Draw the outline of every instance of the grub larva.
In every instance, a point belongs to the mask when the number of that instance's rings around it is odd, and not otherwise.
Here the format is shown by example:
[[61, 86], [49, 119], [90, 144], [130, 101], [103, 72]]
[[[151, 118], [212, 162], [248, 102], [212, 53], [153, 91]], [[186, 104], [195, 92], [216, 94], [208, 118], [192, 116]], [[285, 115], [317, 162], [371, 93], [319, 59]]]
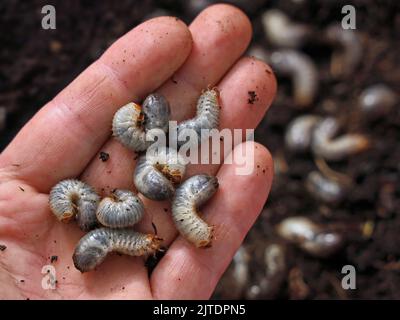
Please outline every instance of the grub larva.
[[63, 222], [67, 222], [76, 215], [79, 227], [83, 230], [86, 231], [93, 229], [97, 224], [96, 211], [99, 201], [99, 197], [93, 188], [87, 184], [81, 181], [72, 179], [68, 179], [60, 182], [53, 187], [50, 192], [49, 199], [50, 207], [57, 219]]
[[336, 138], [334, 137], [341, 127], [338, 120], [332, 117], [328, 117], [317, 123], [313, 132], [313, 136], [311, 146], [313, 153], [327, 160], [333, 160], [331, 161], [341, 160], [348, 156], [350, 156], [365, 150], [369, 145], [369, 140], [364, 135], [355, 133], [353, 134], [346, 134]]
[[311, 195], [317, 199], [329, 204], [337, 204], [343, 200], [348, 190], [348, 186], [338, 182], [323, 175], [317, 171], [311, 171], [307, 176], [305, 184], [307, 190]]
[[169, 104], [165, 97], [160, 94], [154, 93], [145, 98], [142, 106], [132, 102], [127, 104], [119, 109], [114, 116], [112, 126], [113, 136], [125, 146], [135, 151], [145, 151], [153, 142], [153, 135], [151, 130], [156, 129], [166, 132], [168, 131], [169, 120], [170, 116], [170, 109]]
[[355, 70], [361, 60], [362, 54], [362, 45], [357, 32], [351, 29], [343, 29], [340, 24], [335, 24], [330, 26], [325, 30], [325, 34], [327, 41], [338, 47], [334, 51], [332, 55], [331, 66], [331, 72], [334, 77], [338, 77], [347, 76], [351, 75]]
[[376, 119], [388, 114], [398, 101], [398, 96], [392, 89], [387, 86], [383, 84], [378, 84], [369, 87], [364, 90], [361, 94], [359, 98], [359, 106], [361, 110], [366, 117], [370, 119]]
[[317, 257], [327, 257], [337, 252], [342, 246], [344, 242], [343, 235], [337, 232], [329, 230], [329, 227], [318, 224], [315, 223], [306, 217], [298, 216], [287, 218], [277, 225], [276, 230], [279, 236], [280, 236], [286, 240], [293, 243], [306, 252]]
[[295, 50], [286, 49], [284, 50], [276, 50], [270, 55], [269, 62], [274, 71], [279, 75], [280, 74], [291, 78], [293, 85], [293, 97], [296, 106], [303, 108], [310, 106], [314, 99], [318, 89], [318, 71], [312, 60], [306, 55]]
[[220, 103], [219, 102], [219, 91], [215, 88], [205, 90], [200, 96], [197, 102], [196, 111], [196, 115], [193, 119], [186, 120], [178, 124], [177, 131], [177, 135], [178, 139], [177, 143], [179, 148], [186, 143], [187, 136], [190, 132], [194, 131], [197, 136], [197, 143], [200, 144], [201, 140], [205, 138], [201, 133], [202, 129], [207, 129], [209, 130], [218, 128], [219, 124]]
[[290, 122], [287, 128], [285, 135], [285, 144], [287, 148], [291, 151], [298, 152], [304, 152], [309, 150], [311, 143], [312, 137], [312, 133], [316, 125], [321, 119], [321, 117], [314, 115], [303, 115], [296, 118]]
[[264, 32], [266, 36], [272, 45], [279, 47], [296, 48], [304, 44], [312, 35], [312, 31], [310, 27], [304, 24], [300, 23], [295, 23], [290, 20], [282, 11], [276, 9], [272, 9], [265, 12], [262, 16], [262, 23], [264, 28]]
[[198, 208], [214, 195], [219, 185], [217, 178], [209, 175], [200, 174], [192, 177], [183, 182], [176, 190], [175, 195], [172, 201], [172, 218], [178, 230], [182, 236], [197, 247], [207, 247], [211, 245], [211, 243], [213, 228], [200, 218]]
[[138, 196], [137, 196], [132, 192], [128, 190], [114, 190], [111, 195], [111, 196], [103, 198], [100, 202], [97, 209], [96, 214], [98, 221], [104, 226], [115, 228], [120, 228], [132, 226], [138, 222], [144, 216], [144, 207], [143, 203]]
[[175, 191], [175, 186], [180, 183], [184, 175], [186, 166], [183, 159], [176, 150], [169, 148], [161, 148], [156, 152], [148, 152], [139, 158], [133, 175], [134, 183], [139, 192], [150, 199], [159, 201], [169, 199], [172, 197]]
[[100, 228], [91, 231], [81, 238], [76, 247], [73, 256], [73, 261], [76, 268], [82, 272], [86, 272], [92, 270], [104, 261], [108, 253], [113, 252], [134, 256], [141, 256], [153, 254], [160, 249], [161, 239], [152, 234], [144, 234], [136, 232], [131, 229], [122, 229]]

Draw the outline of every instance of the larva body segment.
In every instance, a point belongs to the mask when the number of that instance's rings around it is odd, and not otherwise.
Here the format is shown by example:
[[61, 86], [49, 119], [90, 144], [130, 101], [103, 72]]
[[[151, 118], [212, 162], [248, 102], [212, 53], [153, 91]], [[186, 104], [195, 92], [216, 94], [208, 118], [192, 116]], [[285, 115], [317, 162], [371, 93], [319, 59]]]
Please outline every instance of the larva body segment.
[[220, 105], [219, 100], [219, 94], [218, 89], [214, 88], [212, 89], [208, 89], [203, 92], [197, 101], [196, 114], [194, 118], [184, 121], [179, 124], [177, 128], [177, 135], [178, 139], [177, 143], [179, 148], [186, 143], [186, 136], [189, 135], [189, 131], [194, 131], [197, 136], [197, 143], [200, 144], [201, 140], [205, 138], [204, 136], [202, 137], [201, 133], [202, 129], [207, 129], [209, 130], [218, 128], [219, 124]]
[[132, 226], [142, 219], [144, 212], [144, 206], [141, 200], [133, 192], [126, 190], [115, 190], [110, 197], [106, 197], [102, 199], [97, 209], [96, 214], [98, 220], [102, 225], [113, 228], [120, 228]]
[[310, 27], [304, 24], [292, 22], [282, 11], [276, 9], [272, 9], [265, 12], [262, 16], [262, 23], [264, 28], [264, 32], [266, 36], [272, 45], [279, 47], [294, 48], [298, 47], [304, 44], [312, 35], [312, 31]]
[[113, 136], [125, 146], [135, 151], [145, 151], [153, 142], [153, 137], [152, 130], [161, 130], [164, 132], [168, 132], [168, 125], [170, 114], [170, 109], [168, 101], [161, 94], [152, 94], [147, 97], [143, 103], [143, 107], [133, 102], [129, 103], [122, 107], [115, 113], [112, 124]]
[[314, 128], [312, 142], [312, 151], [317, 155], [327, 160], [333, 160], [331, 161], [341, 160], [346, 157], [353, 155], [365, 150], [369, 147], [369, 141], [363, 134], [346, 134], [336, 138], [334, 137], [341, 127], [339, 123], [334, 117], [327, 117], [319, 122]]
[[388, 114], [398, 101], [398, 96], [392, 89], [387, 86], [383, 84], [379, 84], [368, 87], [361, 94], [359, 100], [359, 106], [361, 110], [368, 118], [373, 119], [379, 118], [383, 116]]
[[99, 197], [93, 188], [87, 184], [81, 181], [72, 179], [68, 179], [60, 182], [54, 186], [50, 192], [49, 201], [51, 210], [57, 218], [59, 220], [63, 222], [69, 222], [75, 215], [79, 226], [82, 230], [87, 231], [93, 229], [97, 224], [96, 211], [99, 201]]
[[157, 151], [153, 152], [148, 152], [139, 158], [134, 173], [134, 183], [139, 192], [150, 199], [159, 201], [169, 199], [172, 197], [175, 191], [175, 186], [180, 183], [184, 175], [186, 166], [183, 159], [176, 150], [169, 148], [161, 148]]
[[343, 200], [346, 194], [348, 188], [344, 185], [334, 180], [324, 176], [320, 172], [316, 171], [311, 171], [307, 176], [305, 186], [306, 184], [306, 188], [311, 195], [317, 199], [330, 204], [337, 204]]
[[151, 234], [144, 234], [136, 232], [131, 229], [122, 229], [100, 228], [91, 231], [81, 238], [76, 247], [73, 256], [73, 261], [76, 268], [82, 272], [86, 272], [92, 270], [104, 261], [108, 253], [113, 252], [134, 256], [142, 256], [155, 253], [160, 247], [161, 239]]
[[277, 225], [276, 229], [278, 234], [284, 239], [293, 243], [308, 253], [318, 257], [327, 257], [337, 252], [337, 250], [341, 248], [344, 242], [343, 236], [339, 233], [334, 231], [330, 231], [329, 228], [315, 223], [306, 217], [298, 216], [287, 218]]
[[176, 190], [172, 203], [172, 218], [178, 230], [182, 236], [197, 247], [207, 247], [211, 245], [213, 227], [209, 226], [206, 222], [202, 220], [199, 216], [198, 208], [214, 195], [219, 185], [216, 177], [205, 175], [196, 175], [183, 182]]
[[270, 57], [270, 61], [271, 66], [276, 73], [290, 77], [293, 84], [293, 89], [294, 101], [298, 107], [302, 108], [310, 106], [314, 99], [318, 90], [318, 79], [319, 77], [317, 68], [311, 59], [306, 55], [294, 50], [287, 49], [283, 50], [277, 50], [272, 53]]
[[307, 151], [310, 147], [312, 138], [312, 133], [316, 125], [321, 119], [321, 117], [313, 115], [304, 115], [296, 118], [288, 125], [285, 136], [285, 143], [287, 148], [292, 151], [297, 152], [303, 152]]

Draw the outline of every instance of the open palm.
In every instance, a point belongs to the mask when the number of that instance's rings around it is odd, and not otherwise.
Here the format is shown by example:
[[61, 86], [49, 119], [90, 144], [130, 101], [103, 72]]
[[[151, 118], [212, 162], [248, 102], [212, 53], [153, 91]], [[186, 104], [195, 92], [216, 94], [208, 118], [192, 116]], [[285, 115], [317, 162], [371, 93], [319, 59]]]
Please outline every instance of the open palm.
[[[58, 222], [49, 210], [48, 195], [50, 188], [62, 179], [76, 177], [94, 186], [99, 193], [105, 195], [115, 188], [134, 189], [132, 178], [136, 155], [110, 137], [112, 116], [118, 108], [130, 101], [140, 102], [147, 94], [156, 91], [165, 95], [171, 106], [172, 119], [179, 121], [193, 116], [197, 99], [204, 87], [216, 85], [220, 91], [221, 109], [220, 128], [254, 128], [263, 117], [274, 96], [276, 89], [275, 78], [267, 65], [252, 58], [240, 58], [251, 39], [251, 25], [246, 16], [236, 8], [226, 5], [214, 5], [202, 12], [189, 27], [176, 18], [164, 17], [150, 20], [136, 27], [113, 44], [103, 55], [35, 115], [0, 156], [0, 243], [8, 247], [0, 253], [0, 298], [141, 299], [157, 298], [162, 299], [208, 298], [263, 206], [270, 188], [272, 177], [272, 162], [269, 153], [263, 146], [250, 142], [255, 148], [255, 170], [251, 175], [235, 175], [235, 164], [211, 165], [189, 165], [186, 177], [200, 172], [218, 175], [220, 189], [202, 211], [207, 222], [215, 227], [215, 236], [211, 249], [197, 249], [177, 235], [170, 216], [169, 202], [155, 202], [143, 198], [146, 209], [145, 219], [136, 227], [140, 231], [153, 232], [152, 222], [168, 250], [149, 277], [142, 258], [112, 255], [93, 272], [82, 274], [73, 267], [72, 256], [74, 247], [83, 234], [75, 223], [65, 224]], [[51, 264], [55, 267], [57, 282], [56, 290], [42, 289], [42, 267]], [[110, 154], [109, 160], [104, 162], [99, 159], [100, 150]], [[249, 104], [249, 93], [256, 92], [256, 99]], [[50, 261], [52, 256], [58, 256], [57, 260]]]

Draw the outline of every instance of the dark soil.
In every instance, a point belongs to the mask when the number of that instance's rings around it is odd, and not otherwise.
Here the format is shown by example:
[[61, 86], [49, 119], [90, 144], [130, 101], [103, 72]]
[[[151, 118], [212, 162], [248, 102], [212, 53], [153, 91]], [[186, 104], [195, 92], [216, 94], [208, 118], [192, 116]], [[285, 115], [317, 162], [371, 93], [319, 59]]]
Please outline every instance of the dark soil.
[[[328, 259], [314, 258], [291, 246], [287, 246], [287, 275], [272, 298], [344, 299], [375, 298], [400, 299], [400, 183], [399, 179], [400, 139], [400, 109], [396, 107], [386, 119], [365, 124], [354, 111], [355, 101], [362, 90], [371, 84], [384, 83], [400, 93], [399, 47], [400, 33], [400, 7], [397, 0], [305, 1], [230, 1], [245, 4], [244, 8], [253, 20], [254, 42], [268, 46], [261, 28], [260, 15], [267, 8], [278, 7], [296, 20], [308, 23], [321, 30], [331, 23], [341, 20], [341, 6], [352, 3], [357, 9], [357, 28], [361, 35], [364, 50], [361, 65], [349, 78], [340, 80], [332, 80], [327, 69], [332, 49], [310, 43], [301, 49], [317, 63], [320, 74], [320, 89], [315, 104], [308, 112], [324, 115], [334, 115], [345, 119], [347, 130], [362, 132], [368, 135], [373, 143], [371, 150], [344, 161], [332, 164], [332, 168], [351, 177], [356, 182], [344, 203], [335, 207], [326, 206], [311, 198], [304, 187], [304, 176], [317, 167], [311, 154], [293, 155], [284, 148], [283, 135], [289, 121], [302, 113], [291, 106], [290, 83], [285, 79], [279, 79], [280, 87], [278, 97], [256, 132], [256, 139], [267, 146], [274, 156], [277, 170], [272, 192], [261, 216], [244, 242], [251, 254], [249, 265], [251, 275], [248, 285], [254, 283], [264, 271], [262, 260], [258, 259], [267, 241], [274, 237], [272, 225], [289, 216], [305, 215], [324, 223], [338, 222], [347, 228], [347, 245], [335, 256]], [[183, 5], [184, 1], [165, 0], [161, 1], [95, 1], [16, 1], [0, 1], [0, 105], [8, 109], [5, 131], [0, 132], [0, 151], [4, 148], [33, 114], [70, 82], [114, 41], [137, 24], [157, 8], [162, 8], [188, 22], [196, 10]], [[41, 7], [47, 4], [53, 4], [57, 10], [57, 30], [43, 30], [41, 26]], [[357, 290], [346, 290], [341, 289], [342, 267], [349, 264], [357, 269]], [[215, 298], [230, 298], [226, 282], [216, 290]], [[367, 221], [373, 232], [362, 232], [359, 226]], [[258, 97], [249, 92], [249, 103]]]

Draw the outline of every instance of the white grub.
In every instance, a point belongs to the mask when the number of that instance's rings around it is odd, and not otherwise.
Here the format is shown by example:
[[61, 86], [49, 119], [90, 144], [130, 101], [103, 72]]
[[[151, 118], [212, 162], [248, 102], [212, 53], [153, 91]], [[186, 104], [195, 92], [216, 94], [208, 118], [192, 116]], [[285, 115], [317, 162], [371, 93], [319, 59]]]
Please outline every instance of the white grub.
[[129, 190], [119, 190], [117, 189], [112, 192], [111, 196], [103, 198], [100, 202], [96, 212], [97, 219], [102, 225], [113, 228], [120, 228], [132, 226], [142, 219], [144, 212], [144, 206], [139, 197]]
[[331, 66], [331, 74], [335, 77], [344, 77], [351, 76], [360, 62], [362, 57], [362, 45], [357, 31], [350, 29], [343, 29], [340, 24], [335, 24], [330, 26], [325, 30], [326, 40], [336, 47], [332, 55]]
[[398, 102], [398, 95], [390, 88], [384, 84], [377, 84], [369, 87], [364, 90], [361, 94], [359, 98], [359, 106], [363, 114], [365, 114], [367, 118], [372, 119], [376, 119], [381, 117], [387, 115]]
[[355, 133], [351, 134], [345, 134], [336, 138], [333, 137], [339, 132], [340, 126], [338, 120], [332, 117], [327, 117], [319, 122], [315, 127], [313, 134], [311, 147], [314, 154], [328, 160], [337, 161], [366, 150], [369, 146], [369, 140], [364, 135]]
[[278, 243], [269, 243], [265, 248], [264, 254], [265, 272], [264, 276], [255, 284], [249, 287], [246, 293], [246, 299], [272, 299], [277, 293], [281, 287], [283, 281], [287, 272], [286, 257], [286, 252], [284, 246]]
[[186, 136], [189, 136], [190, 132], [195, 132], [197, 136], [197, 144], [199, 145], [204, 138], [205, 140], [206, 136], [200, 132], [204, 129], [209, 130], [213, 129], [217, 129], [219, 125], [220, 106], [219, 99], [219, 92], [217, 88], [209, 89], [203, 91], [199, 98], [197, 102], [196, 110], [196, 114], [194, 118], [184, 121], [179, 124], [177, 128], [177, 135], [178, 139], [177, 143], [179, 148], [186, 143]]
[[122, 229], [100, 228], [91, 231], [81, 238], [75, 249], [73, 256], [73, 260], [75, 267], [83, 273], [92, 270], [97, 266], [103, 262], [109, 252], [117, 252], [123, 254], [134, 256], [144, 256], [153, 254], [160, 249], [161, 239], [152, 234], [144, 234], [136, 232], [131, 229]]
[[135, 169], [133, 179], [137, 190], [149, 199], [160, 201], [172, 198], [175, 192], [175, 188], [181, 181], [184, 175], [186, 166], [184, 160], [177, 151], [171, 148], [161, 148], [156, 152], [148, 152], [139, 158]]
[[135, 151], [145, 151], [153, 142], [154, 134], [150, 131], [156, 129], [166, 132], [168, 131], [169, 120], [170, 116], [170, 109], [168, 101], [160, 94], [153, 93], [146, 98], [142, 107], [135, 103], [131, 102], [122, 107], [115, 113], [112, 124], [113, 136], [126, 147]]
[[296, 118], [290, 122], [286, 130], [285, 137], [285, 144], [287, 149], [294, 152], [304, 152], [309, 150], [311, 144], [313, 131], [316, 125], [321, 119], [321, 117], [314, 115], [303, 115]]
[[183, 182], [177, 189], [174, 197], [172, 201], [172, 218], [178, 230], [182, 236], [197, 247], [207, 247], [211, 246], [213, 227], [209, 226], [206, 222], [202, 220], [199, 216], [198, 208], [214, 195], [218, 187], [218, 182], [217, 178], [209, 175], [200, 174], [192, 177]]
[[262, 18], [261, 17], [265, 35], [271, 44], [278, 47], [291, 48], [296, 48], [302, 46], [306, 41], [310, 39], [313, 33], [311, 28], [305, 24], [292, 22], [289, 17], [283, 12], [274, 8], [263, 13]]
[[85, 231], [92, 229], [97, 225], [96, 211], [99, 201], [99, 197], [93, 188], [87, 184], [81, 181], [72, 179], [68, 179], [60, 182], [51, 189], [49, 197], [50, 208], [59, 221], [65, 222], [69, 222], [71, 218], [76, 217], [80, 228]]
[[342, 247], [344, 240], [342, 234], [334, 231], [330, 231], [328, 226], [318, 225], [306, 217], [300, 216], [296, 216], [287, 218], [278, 224], [276, 230], [279, 236], [288, 241], [291, 242], [311, 255], [318, 257], [328, 257], [334, 254]]
[[311, 171], [307, 176], [305, 184], [307, 191], [315, 198], [325, 203], [334, 205], [340, 203], [345, 197], [349, 187], [344, 184], [327, 177], [317, 171]]
[[286, 49], [280, 50], [273, 51], [270, 57], [270, 64], [273, 70], [279, 75], [288, 76], [291, 80], [293, 84], [293, 97], [296, 107], [303, 108], [309, 107], [314, 100], [318, 90], [318, 80], [319, 76], [318, 71], [313, 61], [306, 55], [295, 50]]

